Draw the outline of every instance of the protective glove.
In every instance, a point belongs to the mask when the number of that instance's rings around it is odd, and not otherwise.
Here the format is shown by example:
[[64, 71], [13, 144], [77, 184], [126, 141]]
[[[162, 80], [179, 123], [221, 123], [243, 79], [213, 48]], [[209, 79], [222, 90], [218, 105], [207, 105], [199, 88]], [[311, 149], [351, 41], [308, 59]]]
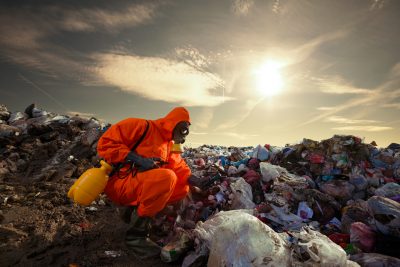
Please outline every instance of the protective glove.
[[156, 164], [159, 162], [161, 162], [161, 159], [159, 158], [146, 158], [142, 157], [137, 154], [133, 152], [129, 152], [125, 160], [134, 164], [135, 167], [140, 171], [145, 171], [160, 167]]
[[193, 187], [195, 187], [201, 190], [205, 190], [209, 181], [209, 179], [208, 178], [198, 177], [194, 175], [191, 175], [188, 179], [188, 184]]

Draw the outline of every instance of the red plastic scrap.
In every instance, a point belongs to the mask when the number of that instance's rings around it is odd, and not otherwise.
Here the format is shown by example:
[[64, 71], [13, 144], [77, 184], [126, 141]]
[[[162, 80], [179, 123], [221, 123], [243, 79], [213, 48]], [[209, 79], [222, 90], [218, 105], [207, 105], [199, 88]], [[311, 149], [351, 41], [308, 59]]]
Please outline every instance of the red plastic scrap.
[[335, 243], [339, 245], [342, 244], [346, 244], [350, 242], [350, 235], [348, 234], [336, 233], [334, 233], [328, 236], [334, 243]]
[[319, 154], [313, 153], [309, 156], [309, 158], [310, 162], [314, 164], [320, 164], [325, 162], [324, 156]]
[[82, 222], [77, 225], [82, 228], [84, 230], [89, 229], [92, 225], [91, 223], [87, 222]]

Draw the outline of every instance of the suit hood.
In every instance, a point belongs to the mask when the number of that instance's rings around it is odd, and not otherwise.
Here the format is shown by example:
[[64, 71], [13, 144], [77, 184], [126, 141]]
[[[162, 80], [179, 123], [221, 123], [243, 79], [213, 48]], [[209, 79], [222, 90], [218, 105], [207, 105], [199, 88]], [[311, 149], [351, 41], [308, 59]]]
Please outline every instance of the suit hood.
[[164, 117], [156, 120], [154, 122], [158, 127], [160, 129], [163, 136], [166, 140], [172, 140], [172, 137], [173, 131], [175, 127], [178, 123], [182, 121], [186, 121], [190, 123], [190, 117], [189, 113], [186, 108], [182, 107], [177, 107], [173, 109]]

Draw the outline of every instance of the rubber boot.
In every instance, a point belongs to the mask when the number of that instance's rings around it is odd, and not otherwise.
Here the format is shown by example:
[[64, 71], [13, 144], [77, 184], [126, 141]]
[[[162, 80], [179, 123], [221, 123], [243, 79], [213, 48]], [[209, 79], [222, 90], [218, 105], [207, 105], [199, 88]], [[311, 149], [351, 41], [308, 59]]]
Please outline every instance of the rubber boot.
[[126, 233], [125, 242], [128, 247], [140, 258], [143, 259], [147, 258], [160, 256], [161, 248], [154, 242], [148, 238], [151, 222], [151, 217], [142, 217], [138, 216], [136, 209], [132, 212], [131, 221], [131, 226]]
[[132, 213], [135, 211], [136, 207], [134, 206], [128, 206], [121, 210], [120, 211], [120, 218], [127, 224], [129, 224], [131, 221]]

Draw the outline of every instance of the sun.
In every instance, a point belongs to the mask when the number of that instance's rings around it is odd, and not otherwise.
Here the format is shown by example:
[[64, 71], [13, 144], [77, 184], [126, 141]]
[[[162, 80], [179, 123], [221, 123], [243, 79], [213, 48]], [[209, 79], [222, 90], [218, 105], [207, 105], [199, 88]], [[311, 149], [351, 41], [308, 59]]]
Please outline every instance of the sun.
[[256, 82], [256, 87], [263, 95], [267, 96], [271, 96], [276, 95], [281, 92], [284, 84], [281, 73], [281, 69], [284, 65], [284, 63], [276, 60], [269, 59], [264, 62], [258, 67], [254, 71]]

